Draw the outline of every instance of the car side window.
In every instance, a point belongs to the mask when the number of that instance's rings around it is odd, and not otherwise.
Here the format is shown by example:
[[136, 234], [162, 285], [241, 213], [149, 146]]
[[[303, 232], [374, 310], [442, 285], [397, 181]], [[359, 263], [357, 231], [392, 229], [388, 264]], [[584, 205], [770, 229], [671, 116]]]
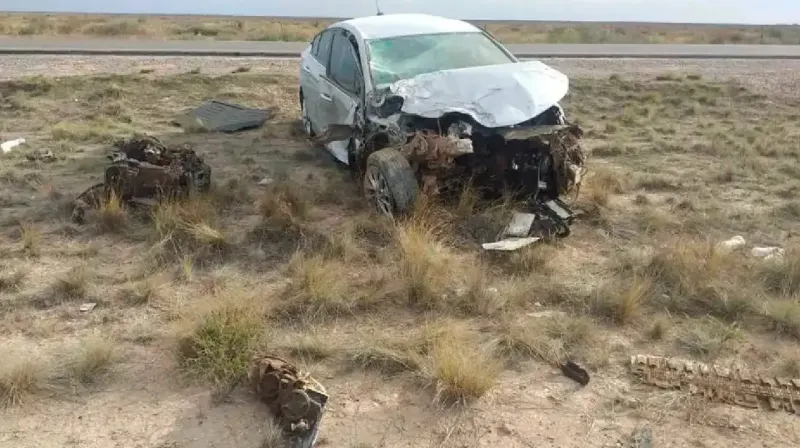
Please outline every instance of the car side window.
[[335, 34], [331, 51], [331, 56], [329, 68], [329, 77], [347, 91], [355, 94], [359, 93], [361, 79], [358, 61], [355, 56], [355, 52], [349, 39], [342, 31]]
[[315, 55], [316, 59], [324, 66], [328, 66], [328, 59], [330, 54], [331, 48], [331, 44], [334, 34], [333, 30], [325, 30], [320, 36], [318, 47], [317, 51]]
[[317, 54], [319, 50], [319, 46], [320, 34], [317, 34], [313, 39], [311, 45], [311, 54], [315, 57], [317, 57]]

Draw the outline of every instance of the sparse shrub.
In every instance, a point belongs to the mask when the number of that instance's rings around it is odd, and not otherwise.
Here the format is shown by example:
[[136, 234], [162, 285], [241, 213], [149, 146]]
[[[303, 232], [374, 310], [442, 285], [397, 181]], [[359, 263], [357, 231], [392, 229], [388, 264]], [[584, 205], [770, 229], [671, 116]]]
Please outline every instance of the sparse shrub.
[[430, 365], [426, 366], [427, 374], [434, 384], [436, 392], [436, 398], [443, 403], [458, 403], [463, 404], [482, 397], [492, 388], [503, 368], [502, 362], [495, 357], [491, 348], [488, 344], [481, 342], [475, 333], [458, 326], [451, 326], [443, 329], [432, 339], [430, 354]]
[[81, 265], [74, 268], [61, 276], [56, 280], [54, 292], [62, 297], [62, 299], [79, 299], [84, 297], [88, 291], [90, 280], [90, 276], [88, 270], [85, 266]]
[[765, 314], [775, 332], [799, 339], [800, 339], [800, 302], [793, 300], [779, 300], [768, 303]]
[[591, 202], [601, 206], [606, 206], [612, 194], [623, 194], [627, 189], [626, 181], [622, 174], [606, 168], [597, 168], [588, 176], [585, 182], [586, 196]]
[[261, 328], [260, 316], [248, 307], [226, 304], [201, 316], [190, 332], [179, 339], [178, 355], [180, 364], [189, 375], [211, 381], [217, 386], [231, 385], [245, 375], [257, 344]]
[[679, 337], [678, 341], [682, 347], [688, 351], [691, 355], [703, 358], [712, 361], [718, 357], [730, 344], [740, 336], [740, 333], [737, 326], [726, 324], [712, 318], [706, 318], [698, 322], [691, 322]]
[[43, 388], [46, 377], [45, 366], [35, 358], [29, 354], [25, 356], [13, 356], [9, 353], [4, 353], [0, 358], [4, 360], [0, 364], [0, 408], [16, 406], [24, 404], [29, 397]]
[[94, 336], [81, 342], [67, 364], [67, 371], [71, 379], [75, 380], [78, 384], [88, 385], [96, 382], [104, 375], [108, 373], [110, 367], [113, 362], [115, 353], [115, 348], [113, 340], [104, 337]]
[[20, 232], [23, 251], [29, 256], [34, 257], [39, 255], [40, 253], [41, 233], [39, 229], [30, 224], [24, 223], [20, 225]]
[[0, 292], [11, 290], [19, 288], [27, 276], [29, 274], [24, 270], [19, 269], [13, 271], [0, 274]]
[[612, 319], [616, 323], [623, 325], [629, 323], [641, 315], [643, 306], [646, 306], [652, 293], [652, 285], [649, 279], [644, 277], [634, 277], [628, 279], [609, 282], [605, 287], [601, 288], [595, 296], [592, 305], [593, 311], [598, 314]]
[[795, 297], [800, 291], [800, 250], [793, 247], [788, 249], [783, 258], [778, 260], [768, 260], [760, 266], [760, 276], [763, 283], [768, 291], [788, 297]]
[[124, 302], [132, 306], [144, 305], [151, 302], [158, 297], [158, 287], [153, 281], [143, 281], [135, 285], [123, 289], [121, 297]]
[[317, 316], [338, 315], [350, 313], [358, 304], [359, 294], [351, 288], [345, 266], [341, 262], [327, 259], [321, 255], [308, 256], [301, 252], [296, 252], [289, 264], [289, 273], [293, 281], [287, 291], [288, 298], [279, 309], [292, 316], [296, 315]]
[[392, 344], [379, 341], [370, 341], [370, 343], [353, 351], [350, 356], [350, 362], [361, 369], [372, 370], [379, 372], [385, 375], [394, 375], [406, 372], [417, 371], [421, 366], [422, 360], [420, 354], [407, 344]]
[[430, 222], [422, 220], [411, 220], [398, 224], [395, 229], [395, 239], [398, 249], [398, 260], [397, 265], [406, 289], [408, 298], [411, 303], [432, 309], [438, 306], [449, 285], [449, 269], [452, 259], [451, 254], [445, 246], [437, 237], [436, 229]]
[[656, 341], [661, 340], [665, 337], [669, 330], [671, 326], [671, 322], [665, 317], [661, 316], [662, 317], [656, 317], [652, 322], [647, 332], [649, 339]]
[[159, 240], [160, 247], [167, 249], [168, 253], [179, 258], [190, 256], [196, 259], [205, 256], [223, 253], [230, 248], [230, 241], [228, 236], [218, 223], [219, 219], [213, 202], [208, 196], [195, 195], [183, 200], [168, 200], [160, 203], [153, 210], [151, 215], [154, 229]]
[[109, 197], [101, 203], [97, 213], [98, 221], [98, 225], [101, 231], [115, 233], [123, 231], [127, 226], [127, 213], [119, 197], [112, 191]]

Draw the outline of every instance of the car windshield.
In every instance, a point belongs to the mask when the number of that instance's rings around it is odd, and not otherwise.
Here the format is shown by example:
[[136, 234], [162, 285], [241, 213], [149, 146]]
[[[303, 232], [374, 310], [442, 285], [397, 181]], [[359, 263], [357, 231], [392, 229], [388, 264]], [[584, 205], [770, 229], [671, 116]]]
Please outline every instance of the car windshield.
[[436, 71], [508, 63], [513, 62], [498, 45], [481, 32], [467, 32], [465, 33], [446, 33], [404, 36], [367, 40], [370, 54], [370, 67], [375, 84], [382, 85]]

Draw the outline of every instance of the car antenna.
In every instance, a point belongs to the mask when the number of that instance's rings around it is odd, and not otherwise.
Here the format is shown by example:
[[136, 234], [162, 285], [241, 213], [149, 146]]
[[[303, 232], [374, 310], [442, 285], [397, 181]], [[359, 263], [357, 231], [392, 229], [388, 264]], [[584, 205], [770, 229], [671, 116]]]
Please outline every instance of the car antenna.
[[382, 16], [383, 14], [383, 12], [381, 12], [379, 4], [379, 0], [375, 0], [375, 4], [377, 12], [377, 16]]

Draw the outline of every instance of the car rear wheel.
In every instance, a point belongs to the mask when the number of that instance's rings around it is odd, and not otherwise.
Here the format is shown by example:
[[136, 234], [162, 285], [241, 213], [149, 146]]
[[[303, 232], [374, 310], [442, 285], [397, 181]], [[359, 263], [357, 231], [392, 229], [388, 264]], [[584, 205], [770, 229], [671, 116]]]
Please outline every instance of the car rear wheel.
[[366, 198], [376, 209], [379, 213], [391, 217], [404, 214], [411, 210], [419, 193], [419, 187], [413, 171], [406, 158], [395, 149], [391, 148], [386, 148], [373, 153], [368, 157], [363, 179], [363, 187]]

